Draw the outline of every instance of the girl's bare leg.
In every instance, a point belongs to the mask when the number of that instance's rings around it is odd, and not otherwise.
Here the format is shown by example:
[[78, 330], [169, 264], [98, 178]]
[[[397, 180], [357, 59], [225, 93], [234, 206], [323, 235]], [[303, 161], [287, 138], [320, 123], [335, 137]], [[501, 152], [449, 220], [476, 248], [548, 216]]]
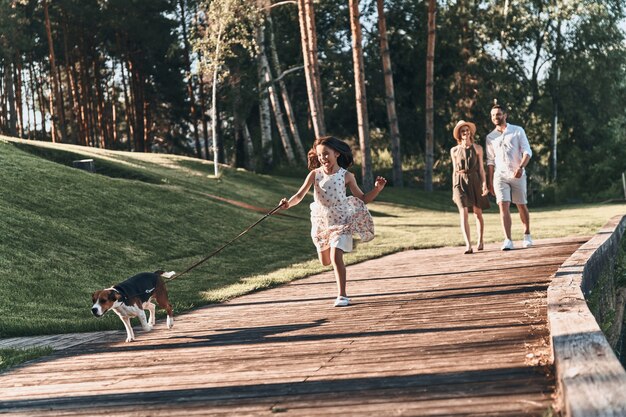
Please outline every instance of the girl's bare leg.
[[484, 222], [483, 218], [482, 209], [478, 207], [474, 206], [473, 210], [476, 222], [477, 233], [478, 237], [477, 242], [478, 247], [476, 248], [479, 250], [483, 250], [484, 244], [484, 237], [483, 239], [484, 231]]
[[324, 266], [328, 266], [331, 264], [330, 253], [330, 248], [329, 248], [317, 253], [320, 263]]
[[343, 259], [343, 250], [334, 247], [330, 249], [330, 256], [337, 284], [338, 296], [347, 296], [346, 289], [346, 268]]

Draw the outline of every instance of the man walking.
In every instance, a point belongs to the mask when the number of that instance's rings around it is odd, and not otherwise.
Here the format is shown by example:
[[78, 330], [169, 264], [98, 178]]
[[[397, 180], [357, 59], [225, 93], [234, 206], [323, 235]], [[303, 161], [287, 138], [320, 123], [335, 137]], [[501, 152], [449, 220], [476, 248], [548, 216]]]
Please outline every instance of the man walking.
[[525, 169], [532, 156], [532, 152], [527, 137], [523, 128], [512, 124], [507, 124], [507, 111], [505, 107], [495, 103], [491, 110], [491, 119], [496, 128], [486, 136], [486, 150], [490, 193], [495, 196], [500, 212], [502, 226], [505, 236], [501, 250], [512, 250], [514, 246], [511, 236], [511, 222], [510, 205], [512, 201], [517, 207], [524, 227], [523, 247], [527, 248], [533, 245], [530, 233], [530, 217], [527, 205], [527, 181]]

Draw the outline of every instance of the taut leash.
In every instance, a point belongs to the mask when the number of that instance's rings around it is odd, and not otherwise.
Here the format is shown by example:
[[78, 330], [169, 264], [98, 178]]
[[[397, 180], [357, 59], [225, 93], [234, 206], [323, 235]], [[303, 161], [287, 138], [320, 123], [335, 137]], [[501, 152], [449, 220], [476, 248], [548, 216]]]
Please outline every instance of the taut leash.
[[185, 270], [167, 279], [167, 281], [173, 280], [187, 273], [198, 266], [205, 262], [212, 257], [216, 255], [228, 246], [244, 235], [257, 225], [270, 216], [279, 210], [283, 206], [280, 204], [267, 213], [262, 217], [244, 230], [238, 235], [214, 251], [204, 258], [197, 262], [192, 265]]

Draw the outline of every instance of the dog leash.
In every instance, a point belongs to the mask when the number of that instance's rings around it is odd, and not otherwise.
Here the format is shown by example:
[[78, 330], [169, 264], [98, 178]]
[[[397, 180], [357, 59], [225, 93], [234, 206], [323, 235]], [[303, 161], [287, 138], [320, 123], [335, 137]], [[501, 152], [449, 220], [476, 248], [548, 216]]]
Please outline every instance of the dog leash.
[[279, 210], [283, 206], [280, 204], [267, 213], [253, 224], [249, 226], [238, 235], [217, 249], [204, 258], [197, 262], [192, 265], [185, 270], [166, 279], [167, 281], [171, 281], [187, 273], [203, 263], [220, 252], [225, 248], [231, 244], [244, 235], [257, 225], [270, 216]]

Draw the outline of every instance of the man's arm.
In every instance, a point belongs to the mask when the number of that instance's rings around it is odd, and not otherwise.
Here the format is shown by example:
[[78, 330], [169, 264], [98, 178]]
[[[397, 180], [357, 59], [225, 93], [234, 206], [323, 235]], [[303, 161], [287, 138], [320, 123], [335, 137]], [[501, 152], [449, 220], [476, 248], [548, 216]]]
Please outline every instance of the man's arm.
[[525, 168], [528, 164], [532, 156], [532, 151], [527, 137], [524, 130], [520, 127], [519, 136], [519, 149], [522, 154], [522, 158], [519, 165], [516, 169], [515, 174], [515, 178], [520, 178], [523, 174]]
[[489, 165], [494, 166], [495, 164], [495, 151], [493, 147], [492, 141], [487, 136], [485, 145], [486, 151], [486, 162], [489, 167]]
[[495, 196], [495, 192], [493, 184], [494, 172], [494, 165], [488, 165], [488, 185], [489, 193], [494, 196]]
[[495, 192], [493, 184], [494, 171], [495, 167], [495, 153], [492, 142], [487, 135], [486, 142], [486, 155], [488, 172], [487, 173], [487, 183], [490, 194], [495, 196]]

